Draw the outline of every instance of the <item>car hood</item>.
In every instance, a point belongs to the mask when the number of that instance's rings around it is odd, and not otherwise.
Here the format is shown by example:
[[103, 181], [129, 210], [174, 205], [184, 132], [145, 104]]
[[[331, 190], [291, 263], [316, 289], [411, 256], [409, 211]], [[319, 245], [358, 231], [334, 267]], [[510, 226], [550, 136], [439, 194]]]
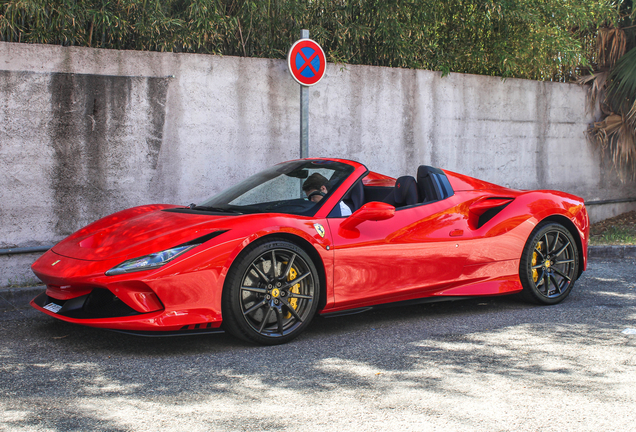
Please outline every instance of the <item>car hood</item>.
[[145, 206], [117, 213], [100, 220], [80, 230], [51, 248], [57, 254], [71, 258], [94, 261], [98, 261], [119, 258], [123, 260], [145, 255], [174, 247], [223, 228], [225, 219], [239, 217], [233, 216], [206, 214], [194, 214], [190, 212], [181, 212], [172, 210], [175, 206]]

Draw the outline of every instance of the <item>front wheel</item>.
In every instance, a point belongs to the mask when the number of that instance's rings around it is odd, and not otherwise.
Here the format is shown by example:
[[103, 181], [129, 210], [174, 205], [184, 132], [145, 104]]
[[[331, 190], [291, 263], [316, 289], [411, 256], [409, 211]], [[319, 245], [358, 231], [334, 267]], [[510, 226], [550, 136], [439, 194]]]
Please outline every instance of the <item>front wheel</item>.
[[241, 339], [266, 345], [271, 345], [285, 343], [298, 336], [307, 326], [315, 314], [318, 305], [320, 292], [318, 274], [315, 266], [306, 252], [294, 243], [282, 240], [270, 240], [254, 246], [245, 254], [241, 254], [231, 268], [226, 279], [223, 296], [223, 325], [228, 332]]
[[521, 295], [524, 300], [540, 304], [557, 304], [566, 298], [572, 289], [578, 273], [579, 257], [577, 246], [571, 233], [563, 226], [557, 223], [546, 223], [537, 226], [526, 243], [520, 262], [520, 278], [523, 288]]

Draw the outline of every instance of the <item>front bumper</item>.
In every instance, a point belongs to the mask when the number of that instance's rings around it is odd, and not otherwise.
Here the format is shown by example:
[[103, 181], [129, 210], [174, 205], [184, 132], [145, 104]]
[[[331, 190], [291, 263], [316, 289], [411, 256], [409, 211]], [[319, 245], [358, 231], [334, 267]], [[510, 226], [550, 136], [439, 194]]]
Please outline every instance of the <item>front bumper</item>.
[[164, 332], [184, 334], [218, 331], [222, 321], [221, 312], [221, 293], [223, 280], [219, 275], [220, 271], [212, 267], [201, 271], [163, 272], [156, 270], [113, 276], [105, 276], [105, 271], [115, 265], [108, 261], [99, 262], [81, 260], [65, 257], [49, 251], [32, 265], [33, 272], [47, 285], [47, 290], [32, 300], [31, 305], [38, 310], [63, 321], [89, 326], [129, 332], [137, 334]]

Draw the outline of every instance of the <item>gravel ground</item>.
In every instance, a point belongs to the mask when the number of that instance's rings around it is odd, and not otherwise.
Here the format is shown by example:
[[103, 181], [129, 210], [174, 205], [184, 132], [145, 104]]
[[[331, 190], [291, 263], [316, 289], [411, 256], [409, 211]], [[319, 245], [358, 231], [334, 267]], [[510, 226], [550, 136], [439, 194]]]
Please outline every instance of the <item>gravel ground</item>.
[[636, 328], [636, 261], [628, 260], [593, 260], [567, 301], [552, 307], [531, 306], [510, 297], [486, 298], [382, 310], [341, 318], [317, 319], [305, 334], [290, 344], [274, 347], [251, 347], [223, 334], [180, 338], [140, 338], [62, 323], [28, 308], [10, 308], [0, 314], [0, 431], [154, 431], [164, 429], [179, 431], [273, 430], [296, 431], [427, 431], [432, 430], [457, 431], [620, 431], [633, 430], [636, 419], [636, 335], [624, 334], [623, 330]]

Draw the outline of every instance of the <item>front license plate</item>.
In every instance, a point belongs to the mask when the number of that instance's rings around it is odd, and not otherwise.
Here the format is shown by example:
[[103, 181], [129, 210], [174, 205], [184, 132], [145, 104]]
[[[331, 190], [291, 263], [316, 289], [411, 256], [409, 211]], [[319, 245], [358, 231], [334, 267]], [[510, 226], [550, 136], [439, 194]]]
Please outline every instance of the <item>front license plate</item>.
[[54, 303], [50, 303], [43, 307], [43, 308], [50, 311], [54, 313], [58, 313], [62, 306], [59, 305]]

